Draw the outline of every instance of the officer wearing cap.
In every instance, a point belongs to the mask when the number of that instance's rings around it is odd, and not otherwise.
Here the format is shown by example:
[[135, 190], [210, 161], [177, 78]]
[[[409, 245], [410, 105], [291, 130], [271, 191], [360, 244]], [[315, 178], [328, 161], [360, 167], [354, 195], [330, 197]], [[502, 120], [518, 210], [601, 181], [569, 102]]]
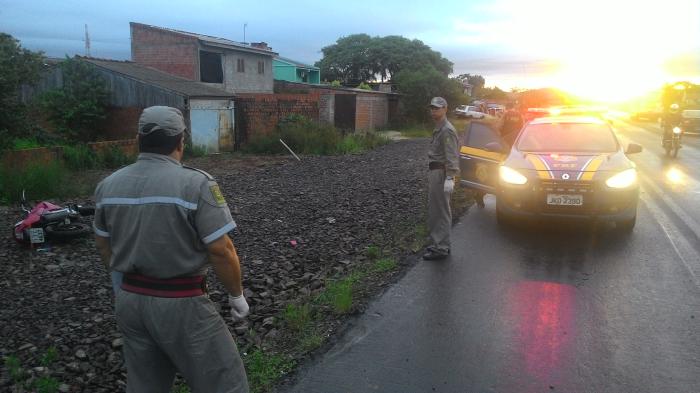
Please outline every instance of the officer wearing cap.
[[422, 258], [429, 260], [445, 259], [450, 254], [450, 234], [452, 221], [450, 203], [450, 198], [454, 188], [455, 178], [459, 170], [459, 144], [455, 128], [446, 118], [448, 103], [443, 97], [433, 97], [430, 103], [430, 113], [435, 125], [428, 154], [429, 162], [428, 191], [428, 213], [427, 224], [431, 242]]
[[123, 280], [115, 302], [117, 323], [124, 337], [123, 351], [127, 369], [127, 392], [170, 392], [176, 371], [183, 375], [193, 392], [248, 392], [249, 388], [244, 368], [234, 341], [225, 322], [207, 295], [205, 275], [210, 263], [229, 295], [232, 319], [236, 322], [248, 315], [248, 305], [243, 295], [240, 265], [236, 250], [227, 233], [236, 227], [225, 200], [215, 180], [205, 172], [181, 165], [186, 127], [182, 114], [178, 109], [162, 106], [145, 108], [139, 120], [137, 135], [140, 153], [136, 162], [110, 175], [97, 186], [95, 194], [96, 206], [94, 226], [97, 247], [104, 263], [111, 270], [123, 273]]

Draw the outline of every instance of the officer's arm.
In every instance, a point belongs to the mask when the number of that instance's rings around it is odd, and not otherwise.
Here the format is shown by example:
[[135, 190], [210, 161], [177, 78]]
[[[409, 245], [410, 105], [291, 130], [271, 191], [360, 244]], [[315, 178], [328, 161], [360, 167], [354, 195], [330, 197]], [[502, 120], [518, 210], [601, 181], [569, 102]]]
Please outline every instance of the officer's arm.
[[106, 237], [102, 237], [96, 234], [95, 239], [95, 243], [99, 253], [102, 261], [106, 268], [109, 269], [112, 252], [111, 248], [110, 239]]
[[231, 295], [238, 296], [242, 294], [242, 288], [241, 273], [239, 259], [232, 241], [226, 233], [224, 235], [207, 245], [207, 250], [209, 255], [209, 259], [220, 282], [221, 282]]

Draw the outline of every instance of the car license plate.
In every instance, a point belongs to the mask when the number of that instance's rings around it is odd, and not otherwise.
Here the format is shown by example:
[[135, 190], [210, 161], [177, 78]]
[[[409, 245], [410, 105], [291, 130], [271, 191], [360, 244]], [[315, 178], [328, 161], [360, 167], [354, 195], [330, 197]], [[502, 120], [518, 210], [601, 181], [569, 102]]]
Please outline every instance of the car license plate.
[[578, 194], [547, 194], [547, 205], [570, 206], [581, 206], [583, 203], [583, 196]]

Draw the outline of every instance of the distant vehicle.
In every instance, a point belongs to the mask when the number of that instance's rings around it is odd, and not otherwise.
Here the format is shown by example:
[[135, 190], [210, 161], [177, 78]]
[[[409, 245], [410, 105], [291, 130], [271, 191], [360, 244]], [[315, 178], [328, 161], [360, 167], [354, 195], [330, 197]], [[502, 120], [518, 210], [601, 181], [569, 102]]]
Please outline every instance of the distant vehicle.
[[661, 110], [652, 108], [648, 108], [650, 109], [646, 109], [631, 113], [630, 116], [630, 120], [639, 121], [643, 120], [657, 122], [661, 118], [662, 114]]
[[641, 152], [642, 146], [631, 143], [624, 151], [611, 126], [604, 120], [596, 117], [562, 116], [534, 119], [524, 126], [511, 148], [507, 146], [498, 132], [485, 122], [472, 122], [462, 137], [460, 153], [461, 184], [466, 187], [497, 195], [496, 213], [499, 224], [508, 225], [517, 219], [540, 218], [597, 219], [615, 222], [618, 231], [629, 232], [635, 227], [639, 190], [635, 165], [625, 155]]
[[472, 118], [479, 119], [484, 118], [485, 114], [479, 111], [479, 108], [475, 106], [463, 105], [459, 105], [455, 110], [455, 115], [459, 117]]
[[683, 118], [682, 122], [683, 128], [685, 132], [700, 133], [700, 110], [691, 110], [687, 109], [682, 112], [682, 118]]

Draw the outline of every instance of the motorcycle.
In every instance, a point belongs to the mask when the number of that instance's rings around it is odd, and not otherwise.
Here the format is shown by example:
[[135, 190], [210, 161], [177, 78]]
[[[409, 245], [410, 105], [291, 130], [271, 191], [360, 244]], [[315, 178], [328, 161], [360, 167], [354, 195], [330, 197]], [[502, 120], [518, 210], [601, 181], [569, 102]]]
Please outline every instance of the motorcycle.
[[46, 239], [59, 240], [68, 240], [92, 233], [91, 227], [83, 223], [79, 222], [80, 217], [94, 215], [95, 208], [74, 204], [64, 207], [56, 205], [46, 201], [39, 202], [31, 209], [27, 208], [25, 196], [23, 190], [21, 207], [25, 215], [23, 219], [15, 224], [13, 230], [13, 237], [19, 243], [24, 244], [43, 243]]
[[681, 138], [683, 131], [680, 127], [676, 126], [672, 130], [671, 139], [664, 140], [664, 147], [667, 156], [671, 156], [675, 158], [677, 157], [678, 152], [681, 147]]

